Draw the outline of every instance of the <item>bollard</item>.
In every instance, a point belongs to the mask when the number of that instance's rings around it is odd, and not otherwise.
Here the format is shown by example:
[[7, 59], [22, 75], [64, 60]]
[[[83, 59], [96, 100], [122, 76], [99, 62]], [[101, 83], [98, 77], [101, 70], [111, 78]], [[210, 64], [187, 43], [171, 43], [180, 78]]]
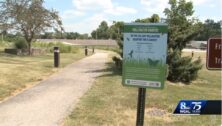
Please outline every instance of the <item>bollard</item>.
[[54, 67], [59, 67], [60, 58], [59, 55], [59, 47], [54, 47]]
[[93, 46], [92, 53], [94, 53], [94, 48]]
[[88, 54], [88, 50], [86, 45], [85, 47], [85, 56], [89, 55]]

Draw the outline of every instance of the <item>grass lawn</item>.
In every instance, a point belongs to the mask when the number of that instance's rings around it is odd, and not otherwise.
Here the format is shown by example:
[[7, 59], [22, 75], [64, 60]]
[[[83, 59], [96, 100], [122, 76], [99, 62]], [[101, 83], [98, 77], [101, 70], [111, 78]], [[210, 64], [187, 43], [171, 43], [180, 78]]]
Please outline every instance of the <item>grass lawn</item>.
[[[123, 87], [121, 83], [121, 77], [116, 71], [112, 71], [112, 64], [110, 59], [110, 63], [107, 64], [108, 68], [104, 72], [103, 76], [98, 77], [96, 81], [91, 88], [80, 100], [73, 112], [66, 118], [64, 122], [64, 126], [120, 126], [135, 126], [136, 116], [137, 97], [137, 93], [138, 89], [131, 87]], [[144, 122], [144, 126], [219, 126], [221, 123], [221, 116], [211, 115], [191, 116], [187, 115], [185, 116], [172, 114], [176, 106], [180, 100], [185, 99], [196, 99], [198, 100], [203, 99], [207, 99], [211, 100], [216, 99], [221, 100], [221, 71], [208, 71], [205, 67], [200, 71], [199, 78], [190, 85], [186, 85], [179, 83], [175, 84], [175, 83], [166, 82], [164, 90], [147, 89], [146, 102], [145, 118]], [[196, 58], [200, 56], [204, 59], [203, 62], [205, 62], [205, 53], [198, 53], [194, 55]], [[183, 55], [189, 55], [188, 53]]]
[[0, 101], [7, 97], [17, 93], [21, 91], [21, 90], [31, 86], [44, 79], [53, 73], [57, 72], [60, 69], [67, 65], [84, 57], [84, 55], [83, 50], [78, 52], [79, 53], [64, 53], [60, 54], [60, 68], [53, 68], [54, 63], [53, 54], [49, 54], [41, 56], [17, 56], [3, 53], [3, 48], [0, 48], [0, 78]]

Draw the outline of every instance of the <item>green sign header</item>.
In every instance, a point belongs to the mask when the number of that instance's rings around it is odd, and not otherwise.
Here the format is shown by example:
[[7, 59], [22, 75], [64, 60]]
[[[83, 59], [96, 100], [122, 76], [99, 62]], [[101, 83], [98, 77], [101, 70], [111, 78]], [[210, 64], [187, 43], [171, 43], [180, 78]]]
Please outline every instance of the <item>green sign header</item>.
[[126, 24], [124, 28], [124, 33], [166, 33], [168, 32], [167, 25], [165, 24], [158, 25], [156, 24], [152, 24], [152, 23], [148, 25], [143, 24], [139, 23], [134, 23], [133, 25], [131, 24]]

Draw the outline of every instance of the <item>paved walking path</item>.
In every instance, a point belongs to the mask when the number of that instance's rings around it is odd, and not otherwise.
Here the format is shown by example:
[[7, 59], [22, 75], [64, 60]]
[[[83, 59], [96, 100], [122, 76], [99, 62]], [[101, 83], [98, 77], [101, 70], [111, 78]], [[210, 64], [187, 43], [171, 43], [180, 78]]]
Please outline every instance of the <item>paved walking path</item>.
[[69, 113], [73, 108], [78, 101], [81, 96], [89, 89], [96, 77], [103, 73], [99, 71], [105, 68], [105, 64], [108, 58], [108, 54], [104, 52], [99, 52], [89, 57], [85, 58], [70, 65], [48, 79], [41, 82], [37, 85], [21, 93], [14, 97], [13, 97], [6, 101], [0, 103], [0, 126], [58, 126]]

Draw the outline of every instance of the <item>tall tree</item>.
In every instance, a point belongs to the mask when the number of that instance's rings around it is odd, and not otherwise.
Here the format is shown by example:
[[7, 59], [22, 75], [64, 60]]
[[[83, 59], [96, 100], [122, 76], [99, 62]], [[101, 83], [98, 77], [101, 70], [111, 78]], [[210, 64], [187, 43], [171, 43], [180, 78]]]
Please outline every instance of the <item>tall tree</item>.
[[120, 56], [115, 56], [114, 55], [113, 60], [118, 68], [121, 69], [122, 65], [123, 49], [122, 51], [123, 47], [123, 36], [122, 32], [124, 27], [124, 22], [118, 22], [114, 21], [112, 25], [110, 27], [109, 31], [111, 35], [111, 39], [117, 40], [116, 41], [119, 47], [119, 51], [117, 52], [119, 55]]
[[108, 25], [106, 21], [102, 21], [97, 29], [92, 32], [91, 35], [94, 39], [109, 39], [110, 38], [109, 29]]
[[168, 31], [169, 29], [168, 36], [169, 34], [168, 41], [168, 50], [167, 63], [169, 66], [169, 74], [167, 79], [171, 81], [177, 82], [179, 81], [188, 83], [197, 78], [198, 72], [201, 68], [202, 67], [200, 59], [194, 60], [193, 61], [191, 57], [182, 57], [181, 53], [183, 48], [185, 48], [186, 44], [190, 41], [195, 37], [197, 36], [200, 30], [200, 24], [197, 19], [193, 18], [192, 16], [194, 12], [192, 2], [186, 2], [186, 0], [169, 0], [170, 8], [165, 8], [164, 12], [167, 17]]
[[221, 35], [221, 30], [222, 30], [221, 28], [222, 20], [217, 22], [215, 22], [215, 21], [211, 19], [207, 19], [203, 24], [203, 26], [202, 31], [197, 35], [199, 36], [195, 37], [195, 40], [207, 41], [208, 39], [212, 37], [219, 36]]
[[110, 38], [115, 40], [123, 38], [122, 37], [122, 33], [121, 35], [124, 26], [124, 22], [116, 21], [118, 22], [114, 21], [113, 20], [113, 24], [110, 26], [109, 30]]
[[0, 15], [1, 19], [0, 20], [0, 29], [2, 25], [7, 26], [9, 26], [7, 28], [20, 31], [22, 32], [24, 37], [28, 44], [29, 52], [30, 56], [31, 54], [31, 44], [36, 35], [39, 34], [44, 31], [51, 27], [60, 31], [63, 31], [62, 24], [57, 12], [53, 10], [49, 10], [44, 7], [43, 5], [44, 1], [42, 0], [6, 0], [0, 2]]

